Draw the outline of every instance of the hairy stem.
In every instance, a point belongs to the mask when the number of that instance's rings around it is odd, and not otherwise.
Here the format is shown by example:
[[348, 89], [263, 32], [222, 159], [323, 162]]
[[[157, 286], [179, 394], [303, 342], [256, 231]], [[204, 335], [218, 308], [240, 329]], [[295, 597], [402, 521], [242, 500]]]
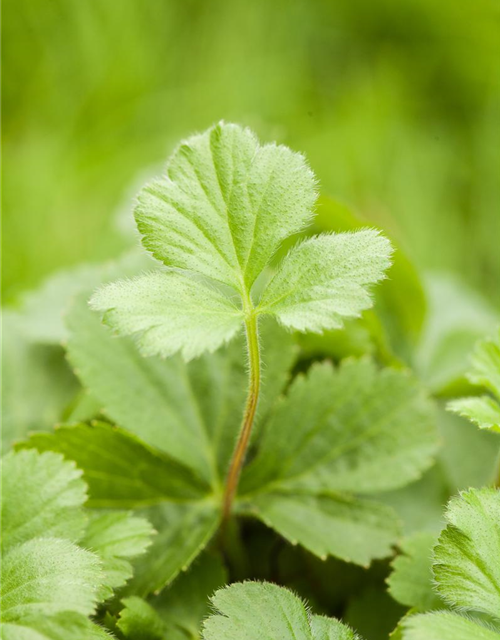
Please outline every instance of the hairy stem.
[[247, 300], [245, 307], [246, 317], [245, 321], [249, 362], [249, 386], [245, 409], [239, 436], [232, 457], [226, 481], [223, 505], [223, 521], [226, 522], [230, 516], [232, 505], [236, 492], [242, 468], [250, 439], [258, 401], [260, 388], [260, 351], [258, 335], [258, 321], [250, 300]]

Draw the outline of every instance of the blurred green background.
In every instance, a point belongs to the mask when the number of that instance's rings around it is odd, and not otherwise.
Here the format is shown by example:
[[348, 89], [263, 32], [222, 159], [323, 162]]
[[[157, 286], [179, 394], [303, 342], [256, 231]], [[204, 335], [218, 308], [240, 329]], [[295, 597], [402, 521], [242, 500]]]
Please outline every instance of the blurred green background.
[[5, 302], [14, 302], [19, 292], [36, 284], [58, 267], [118, 254], [124, 242], [117, 229], [117, 210], [129, 208], [136, 186], [159, 168], [179, 138], [223, 118], [250, 125], [265, 140], [275, 139], [305, 153], [320, 180], [322, 191], [350, 205], [368, 219], [385, 227], [402, 245], [420, 268], [450, 269], [500, 303], [500, 38], [499, 33], [500, 5], [496, 0], [378, 0], [251, 0], [3, 0], [3, 289]]

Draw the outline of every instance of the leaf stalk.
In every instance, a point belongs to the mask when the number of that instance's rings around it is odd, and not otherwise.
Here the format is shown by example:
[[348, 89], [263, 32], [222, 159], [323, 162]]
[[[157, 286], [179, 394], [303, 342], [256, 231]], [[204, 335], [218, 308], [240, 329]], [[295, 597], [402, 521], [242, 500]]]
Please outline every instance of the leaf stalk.
[[239, 435], [232, 457], [226, 481], [223, 502], [223, 522], [227, 522], [231, 514], [232, 505], [235, 497], [241, 473], [249, 443], [257, 407], [259, 396], [261, 380], [261, 368], [260, 349], [258, 333], [258, 318], [250, 299], [247, 298], [244, 305], [246, 334], [249, 363], [249, 385], [246, 403]]

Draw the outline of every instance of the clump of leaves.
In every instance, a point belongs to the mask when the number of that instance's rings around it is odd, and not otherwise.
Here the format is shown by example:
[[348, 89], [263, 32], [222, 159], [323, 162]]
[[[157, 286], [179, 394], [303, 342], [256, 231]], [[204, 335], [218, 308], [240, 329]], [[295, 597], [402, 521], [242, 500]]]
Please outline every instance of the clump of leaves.
[[[274, 271], [266, 270], [281, 242], [310, 222], [316, 194], [314, 176], [301, 156], [280, 145], [260, 146], [251, 131], [222, 123], [180, 145], [168, 163], [165, 176], [146, 186], [139, 196], [135, 215], [144, 245], [164, 266], [156, 271], [101, 287], [91, 298], [91, 307], [103, 312], [104, 322], [124, 338], [118, 340], [80, 300], [68, 316], [68, 354], [77, 374], [118, 429], [103, 423], [62, 427], [52, 435], [38, 434], [23, 446], [57, 450], [76, 461], [89, 483], [91, 506], [138, 508], [155, 506], [147, 512], [160, 532], [146, 561], [139, 563], [129, 591], [140, 596], [161, 590], [202, 551], [222, 523], [225, 535], [231, 535], [231, 515], [255, 516], [287, 539], [323, 558], [331, 555], [366, 566], [373, 559], [387, 556], [399, 533], [399, 521], [391, 508], [368, 497], [374, 493], [400, 487], [417, 478], [430, 464], [437, 445], [432, 406], [417, 382], [405, 370], [379, 369], [368, 359], [345, 361], [339, 368], [324, 362], [299, 375], [281, 398], [294, 357], [292, 338], [282, 328], [317, 332], [342, 326], [343, 319], [356, 316], [371, 305], [369, 286], [383, 279], [392, 253], [390, 242], [375, 230], [325, 234], [303, 240], [292, 247]], [[235, 432], [245, 403], [240, 433]], [[250, 444], [253, 455], [244, 468]]]
[[76, 465], [51, 452], [41, 453], [30, 450], [9, 454], [2, 460], [2, 481], [3, 497], [1, 507], [2, 550], [0, 631], [3, 640], [18, 640], [22, 637], [52, 640], [79, 640], [83, 637], [96, 640], [111, 637], [88, 617], [95, 613], [97, 605], [111, 597], [114, 589], [123, 586], [133, 573], [129, 558], [142, 554], [150, 543], [152, 528], [146, 520], [124, 512], [88, 515], [83, 508], [87, 488]]
[[[441, 534], [434, 550], [432, 565], [435, 591], [451, 610], [437, 611], [410, 616], [403, 620], [401, 627], [402, 639], [407, 640], [454, 640], [463, 638], [469, 640], [498, 640], [500, 636], [500, 557], [498, 551], [498, 542], [500, 538], [500, 491], [488, 488], [471, 490], [451, 500], [446, 513], [447, 525]], [[410, 596], [415, 605], [422, 600], [420, 586], [416, 583]], [[397, 567], [392, 579], [392, 593], [396, 584], [401, 584], [401, 573]]]

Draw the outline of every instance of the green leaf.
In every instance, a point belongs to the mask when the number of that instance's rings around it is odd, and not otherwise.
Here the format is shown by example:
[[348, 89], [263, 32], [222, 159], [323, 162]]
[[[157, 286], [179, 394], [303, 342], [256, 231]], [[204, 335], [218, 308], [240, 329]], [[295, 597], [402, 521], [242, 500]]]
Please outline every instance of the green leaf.
[[488, 396], [483, 396], [479, 397], [467, 397], [448, 402], [447, 408], [453, 412], [473, 422], [480, 428], [495, 432], [500, 433], [500, 404]]
[[208, 615], [210, 607], [209, 598], [215, 590], [223, 586], [227, 580], [226, 572], [221, 562], [217, 557], [205, 554], [191, 566], [187, 572], [180, 575], [170, 588], [147, 602], [136, 596], [132, 596], [123, 600], [125, 607], [121, 612], [118, 626], [127, 638], [134, 640], [152, 640], [168, 638], [168, 640], [200, 639], [200, 628], [202, 620]]
[[96, 602], [96, 587], [100, 581], [101, 575], [100, 562], [94, 554], [80, 548], [68, 540], [53, 538], [34, 538], [14, 547], [3, 557], [2, 568], [1, 607], [1, 621], [22, 624], [24, 619], [36, 615], [46, 615], [64, 611], [74, 611], [86, 616], [93, 612]]
[[497, 337], [479, 342], [476, 346], [472, 361], [472, 371], [466, 376], [473, 384], [483, 386], [493, 394], [495, 399], [487, 396], [463, 398], [449, 402], [448, 409], [474, 422], [482, 429], [500, 432], [500, 329]]
[[437, 613], [422, 614], [408, 617], [403, 624], [403, 640], [499, 640], [500, 634], [475, 621], [451, 612], [435, 612]]
[[3, 376], [1, 381], [2, 399], [1, 415], [2, 419], [2, 443], [5, 449], [17, 440], [24, 438], [29, 431], [36, 430], [51, 429], [55, 423], [59, 421], [65, 409], [78, 391], [78, 382], [65, 360], [63, 350], [60, 346], [35, 344], [23, 332], [22, 317], [19, 313], [9, 312], [2, 312], [2, 351], [1, 355]]
[[166, 632], [166, 625], [154, 608], [144, 600], [136, 596], [131, 596], [123, 600], [124, 607], [120, 614], [117, 626], [126, 638], [133, 640], [164, 640]]
[[139, 349], [144, 356], [158, 355], [168, 357], [179, 351], [187, 362], [207, 351], [212, 352], [231, 339], [242, 326], [243, 312], [226, 296], [211, 287], [178, 272], [163, 272], [157, 271], [130, 280], [112, 283], [101, 288], [91, 298], [90, 305], [95, 310], [104, 312], [103, 321], [123, 336], [133, 335], [136, 339]]
[[171, 640], [186, 640], [186, 638], [199, 638], [201, 623], [211, 611], [210, 598], [215, 591], [225, 585], [228, 579], [227, 572], [219, 557], [205, 553], [194, 562], [186, 573], [182, 573], [170, 588], [152, 599], [151, 602], [165, 623], [168, 631], [167, 637]]
[[111, 640], [111, 636], [98, 626], [94, 624], [86, 617], [75, 612], [64, 611], [53, 615], [32, 616], [23, 618], [22, 624], [0, 623], [0, 637], [5, 640]]
[[500, 619], [500, 490], [486, 488], [479, 490], [472, 490], [450, 501], [446, 514], [449, 524], [441, 535], [435, 553], [433, 568], [439, 594], [450, 604], [465, 609], [479, 611]]
[[195, 272], [231, 286], [241, 292], [249, 289], [284, 239], [302, 228], [310, 221], [316, 196], [314, 177], [301, 155], [294, 153], [285, 147], [272, 144], [261, 146], [252, 132], [237, 125], [220, 123], [204, 133], [190, 138], [180, 145], [169, 160], [164, 177], [150, 183], [139, 194], [135, 215], [144, 246], [168, 266]]
[[380, 582], [371, 585], [369, 576], [364, 576], [364, 581], [349, 599], [343, 614], [343, 620], [362, 635], [370, 640], [387, 640], [390, 634], [404, 613], [405, 609], [391, 598]]
[[472, 370], [468, 375], [469, 380], [474, 384], [483, 386], [493, 393], [500, 401], [500, 327], [495, 337], [479, 342], [475, 350], [472, 361]]
[[367, 229], [354, 233], [321, 235], [301, 242], [290, 251], [265, 289], [258, 307], [258, 312], [275, 315], [284, 326], [301, 331], [321, 332], [326, 329], [342, 328], [342, 317], [358, 317], [361, 311], [373, 306], [367, 287], [383, 279], [385, 270], [390, 266], [391, 246], [388, 240], [375, 231]]
[[442, 392], [452, 388], [466, 373], [468, 356], [476, 341], [493, 330], [499, 321], [498, 313], [490, 303], [477, 292], [469, 288], [452, 276], [434, 274], [426, 278], [425, 282], [428, 304], [427, 320], [421, 338], [413, 359], [413, 365], [418, 375], [433, 391]]
[[81, 479], [81, 473], [72, 462], [65, 462], [60, 455], [53, 453], [39, 454], [35, 451], [10, 452], [2, 461], [2, 491], [1, 512], [2, 550], [5, 552], [16, 545], [26, 542], [38, 536], [51, 537], [63, 537], [76, 542], [81, 536], [85, 528], [86, 518], [81, 508], [86, 499], [86, 485]]
[[317, 616], [311, 616], [303, 602], [289, 590], [270, 583], [247, 582], [233, 584], [216, 592], [211, 601], [217, 612], [206, 620], [203, 627], [203, 640], [274, 640], [278, 639], [283, 640], [358, 640], [357, 636], [346, 626], [335, 620]]
[[306, 376], [298, 376], [293, 383], [286, 398], [277, 404], [266, 426], [258, 454], [243, 473], [241, 488], [243, 494], [262, 490], [267, 487], [298, 489], [305, 487], [307, 491], [350, 491], [358, 493], [371, 493], [399, 487], [419, 477], [424, 469], [430, 466], [437, 444], [433, 407], [418, 382], [405, 372], [388, 369], [379, 371], [370, 360], [346, 360], [337, 370], [328, 363], [314, 365]]
[[145, 596], [151, 593], [159, 593], [162, 589], [176, 578], [181, 571], [185, 571], [206, 546], [218, 528], [220, 517], [219, 510], [215, 504], [205, 503], [199, 503], [186, 506], [170, 505], [164, 505], [148, 510], [147, 515], [159, 533], [155, 537], [148, 553], [137, 561], [134, 566], [134, 576], [127, 586], [127, 594]]
[[347, 626], [339, 621], [325, 616], [313, 615], [311, 618], [311, 624], [312, 638], [315, 640], [361, 640], [360, 636]]
[[293, 544], [299, 543], [314, 554], [324, 559], [330, 555], [367, 567], [373, 559], [387, 557], [399, 534], [399, 522], [391, 508], [376, 502], [339, 495], [300, 495], [271, 493], [257, 496], [254, 501], [255, 514], [266, 524], [274, 529]]
[[20, 325], [25, 335], [33, 342], [47, 344], [59, 344], [67, 339], [67, 331], [64, 321], [64, 316], [71, 300], [82, 292], [91, 291], [100, 284], [119, 277], [127, 277], [138, 274], [145, 269], [151, 268], [154, 261], [137, 247], [126, 252], [118, 258], [99, 264], [83, 265], [61, 270], [50, 276], [36, 290], [23, 293], [21, 300], [19, 318]]
[[442, 602], [432, 588], [432, 568], [433, 548], [436, 543], [436, 536], [430, 533], [422, 532], [403, 540], [400, 545], [402, 553], [392, 561], [392, 572], [387, 581], [390, 595], [401, 604], [414, 608], [420, 611], [426, 611], [442, 607]]
[[[243, 337], [213, 355], [202, 357], [186, 365], [178, 355], [165, 360], [157, 358], [142, 358], [131, 339], [116, 340], [111, 333], [88, 308], [84, 300], [76, 300], [68, 316], [70, 335], [68, 350], [69, 358], [82, 382], [101, 403], [104, 411], [113, 421], [137, 435], [145, 442], [179, 460], [216, 485], [225, 474], [239, 427], [247, 386], [247, 372], [243, 354]], [[259, 412], [262, 421], [283, 387], [295, 355], [292, 338], [270, 321], [262, 323], [261, 332], [262, 343], [267, 354]]]
[[124, 585], [133, 575], [132, 565], [128, 560], [144, 553], [151, 543], [151, 538], [154, 531], [150, 523], [143, 518], [137, 517], [125, 512], [113, 512], [111, 513], [93, 513], [85, 534], [81, 542], [82, 546], [95, 552], [100, 558], [102, 562], [104, 575], [102, 582], [104, 586], [102, 592], [105, 598], [111, 596], [112, 590]]
[[84, 478], [89, 487], [89, 506], [103, 508], [135, 508], [159, 503], [166, 500], [181, 501], [190, 501], [207, 496], [210, 487], [195, 475], [191, 470], [162, 452], [156, 451], [125, 431], [104, 423], [96, 423], [92, 426], [84, 424], [60, 427], [51, 434], [34, 434], [30, 439], [18, 446], [35, 448], [39, 451], [57, 451], [76, 463], [84, 473]]

